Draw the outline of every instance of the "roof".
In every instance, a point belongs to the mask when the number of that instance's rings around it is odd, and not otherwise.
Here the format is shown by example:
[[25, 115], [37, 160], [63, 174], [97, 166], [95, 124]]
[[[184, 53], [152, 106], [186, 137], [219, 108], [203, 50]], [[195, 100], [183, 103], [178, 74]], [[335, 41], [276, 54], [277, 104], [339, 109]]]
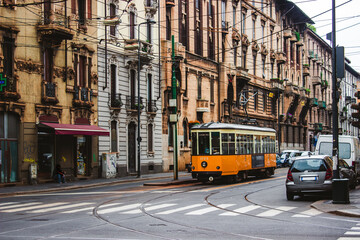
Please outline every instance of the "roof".
[[304, 13], [296, 4], [291, 1], [287, 0], [282, 0], [284, 1], [280, 1], [281, 6], [289, 16], [290, 15], [292, 16], [290, 17], [297, 21], [297, 25], [299, 23], [305, 23], [314, 24], [314, 23], [311, 18]]
[[244, 130], [252, 130], [266, 132], [276, 132], [274, 129], [270, 128], [259, 127], [247, 125], [234, 124], [228, 123], [221, 123], [217, 122], [217, 123], [212, 122], [210, 123], [205, 123], [197, 125], [193, 127], [192, 126], [192, 130], [205, 130], [224, 129]]

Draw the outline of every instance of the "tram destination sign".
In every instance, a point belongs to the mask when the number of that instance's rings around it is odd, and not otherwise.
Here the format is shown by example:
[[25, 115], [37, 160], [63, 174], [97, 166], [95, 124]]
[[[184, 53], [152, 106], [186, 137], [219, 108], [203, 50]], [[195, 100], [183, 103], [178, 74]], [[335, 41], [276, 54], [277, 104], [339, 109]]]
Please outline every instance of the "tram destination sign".
[[7, 80], [5, 76], [4, 78], [2, 73], [0, 73], [0, 92], [4, 91], [3, 90], [3, 86], [4, 88], [7, 84]]

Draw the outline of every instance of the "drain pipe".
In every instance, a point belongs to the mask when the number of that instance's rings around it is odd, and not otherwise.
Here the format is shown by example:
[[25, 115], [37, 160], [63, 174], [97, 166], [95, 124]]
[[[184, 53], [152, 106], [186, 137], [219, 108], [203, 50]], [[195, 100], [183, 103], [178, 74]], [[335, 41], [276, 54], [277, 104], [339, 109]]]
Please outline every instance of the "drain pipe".
[[[220, 56], [219, 43], [219, 32], [218, 30], [217, 32], [217, 60], [218, 82], [218, 120], [220, 123], [221, 119], [221, 111], [220, 94], [220, 71], [221, 73], [220, 61], [219, 54]], [[217, 14], [217, 29], [219, 30], [219, 12], [222, 12], [220, 11], [218, 11]], [[219, 1], [217, 1], [217, 9], [219, 10]]]
[[160, 21], [161, 21], [160, 14], [160, 10], [161, 8], [159, 3], [158, 8], [158, 38], [159, 44], [158, 42], [159, 50], [159, 60], [158, 65], [159, 65], [158, 69], [159, 73], [158, 72], [159, 82], [159, 91], [157, 99], [158, 101], [161, 97], [161, 36], [160, 32], [161, 32], [160, 26], [161, 28]]

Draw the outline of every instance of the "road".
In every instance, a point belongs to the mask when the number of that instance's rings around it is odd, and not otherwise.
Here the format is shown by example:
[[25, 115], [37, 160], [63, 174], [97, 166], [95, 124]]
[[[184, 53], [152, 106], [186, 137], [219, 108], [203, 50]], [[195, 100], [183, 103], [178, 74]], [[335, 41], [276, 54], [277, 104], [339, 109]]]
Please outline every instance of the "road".
[[310, 207], [311, 203], [323, 198], [317, 196], [297, 198], [293, 201], [286, 201], [284, 183], [287, 169], [279, 169], [273, 177], [266, 179], [250, 179], [245, 182], [234, 184], [217, 183], [213, 184], [189, 184], [185, 185], [160, 187], [152, 186], [143, 186], [143, 182], [120, 184], [118, 185], [61, 192], [37, 194], [0, 198], [0, 239], [92, 239], [96, 240], [109, 239], [347, 239], [345, 233], [352, 228], [360, 227], [359, 219], [328, 214], [320, 212]]

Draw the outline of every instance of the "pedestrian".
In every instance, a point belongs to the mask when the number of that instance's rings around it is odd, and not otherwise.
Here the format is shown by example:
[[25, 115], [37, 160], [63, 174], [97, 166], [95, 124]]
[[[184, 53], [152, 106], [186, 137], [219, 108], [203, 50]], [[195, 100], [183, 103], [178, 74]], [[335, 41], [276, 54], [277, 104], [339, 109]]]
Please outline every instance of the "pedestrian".
[[55, 178], [58, 182], [60, 185], [61, 181], [63, 183], [65, 183], [65, 173], [61, 168], [61, 167], [58, 163], [56, 166]]

